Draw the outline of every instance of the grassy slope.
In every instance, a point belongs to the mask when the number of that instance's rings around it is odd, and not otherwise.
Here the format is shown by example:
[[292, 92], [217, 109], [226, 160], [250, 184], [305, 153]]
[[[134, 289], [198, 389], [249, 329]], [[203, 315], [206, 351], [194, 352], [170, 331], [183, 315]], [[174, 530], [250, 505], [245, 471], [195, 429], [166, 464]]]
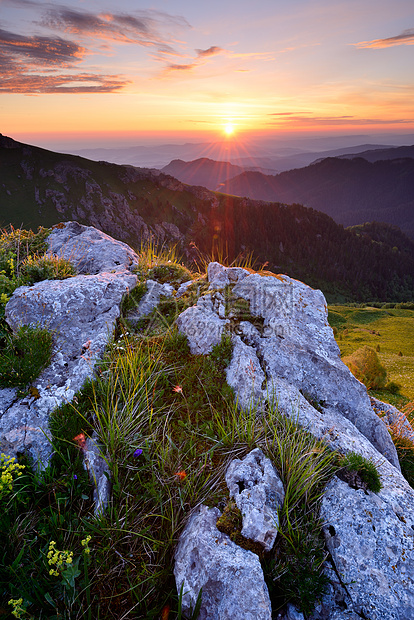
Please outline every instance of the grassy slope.
[[377, 352], [381, 362], [387, 370], [388, 380], [397, 382], [401, 387], [401, 393], [410, 400], [414, 400], [414, 311], [395, 308], [389, 309], [379, 309], [371, 307], [359, 308], [340, 306], [329, 306], [329, 322], [335, 329], [336, 337], [342, 356], [348, 355], [364, 345], [370, 346], [376, 350], [378, 345], [381, 349]]

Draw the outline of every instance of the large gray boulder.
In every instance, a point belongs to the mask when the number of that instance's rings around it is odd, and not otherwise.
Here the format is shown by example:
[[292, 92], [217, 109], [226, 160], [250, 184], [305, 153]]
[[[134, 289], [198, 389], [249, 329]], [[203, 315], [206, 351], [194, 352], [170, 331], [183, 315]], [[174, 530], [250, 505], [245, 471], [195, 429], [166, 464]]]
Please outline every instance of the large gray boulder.
[[269, 595], [258, 556], [251, 552], [243, 549], [230, 540], [228, 536], [217, 529], [216, 522], [221, 513], [217, 508], [209, 509], [202, 505], [190, 518], [181, 536], [176, 550], [174, 571], [178, 592], [183, 591], [182, 609], [185, 616], [194, 608], [200, 591], [202, 588], [202, 602], [199, 620], [233, 620], [237, 618], [245, 620], [270, 620], [272, 616]]
[[287, 276], [262, 276], [253, 273], [236, 284], [232, 293], [249, 301], [251, 314], [264, 319], [264, 333], [256, 338], [255, 345], [256, 353], [270, 385], [277, 385], [280, 378], [299, 389], [311, 402], [319, 403], [321, 408], [332, 408], [353, 423], [389, 461], [398, 467], [396, 451], [385, 425], [373, 412], [366, 388], [352, 374], [340, 358], [340, 352], [327, 319], [327, 308], [323, 293]]
[[85, 226], [73, 221], [54, 226], [48, 238], [48, 254], [64, 258], [70, 261], [75, 267], [78, 274], [97, 274], [103, 272], [110, 272], [132, 270], [138, 263], [138, 255], [126, 244], [113, 238], [92, 226]]
[[414, 618], [414, 534], [413, 491], [405, 492], [402, 486], [398, 489], [385, 488], [384, 493], [375, 494], [358, 489], [354, 489], [338, 478], [334, 478], [329, 485], [323, 497], [321, 513], [325, 523], [324, 530], [328, 548], [338, 574], [345, 585], [354, 605], [355, 610], [363, 617], [373, 620], [408, 620]]
[[244, 537], [259, 543], [263, 545], [265, 551], [270, 551], [275, 543], [279, 525], [278, 510], [282, 507], [285, 495], [282, 481], [270, 460], [266, 457], [260, 449], [254, 449], [243, 459], [233, 459], [226, 472], [225, 478], [230, 494], [242, 514], [242, 528], [241, 533]]
[[40, 282], [30, 287], [21, 287], [15, 291], [6, 307], [6, 319], [15, 332], [21, 325], [29, 325], [46, 327], [53, 332], [53, 355], [51, 365], [45, 369], [34, 383], [37, 392], [36, 397], [18, 398], [16, 390], [0, 390], [0, 439], [10, 453], [28, 451], [37, 462], [46, 464], [51, 454], [48, 425], [49, 413], [61, 404], [72, 401], [74, 395], [94, 373], [95, 364], [101, 357], [112, 336], [116, 321], [120, 314], [120, 306], [123, 296], [136, 285], [137, 277], [124, 269], [115, 273], [103, 273], [88, 276], [80, 275], [61, 281], [54, 280]]

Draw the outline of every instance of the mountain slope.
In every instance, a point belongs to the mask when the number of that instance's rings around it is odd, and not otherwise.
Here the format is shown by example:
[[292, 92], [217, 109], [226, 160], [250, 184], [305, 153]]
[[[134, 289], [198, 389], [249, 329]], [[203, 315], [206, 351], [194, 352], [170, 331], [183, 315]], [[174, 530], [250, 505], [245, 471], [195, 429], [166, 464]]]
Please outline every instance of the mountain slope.
[[200, 256], [195, 246], [203, 253], [223, 253], [231, 261], [240, 253], [252, 252], [257, 261], [268, 263], [268, 268], [277, 273], [282, 272], [320, 288], [333, 300], [362, 300], [403, 301], [414, 298], [414, 243], [388, 226], [378, 232], [379, 238], [374, 239], [369, 231], [365, 233], [346, 230], [324, 214], [297, 204], [289, 206], [244, 199], [184, 184], [171, 177], [155, 171], [86, 160], [77, 156], [64, 155], [18, 143], [0, 136], [0, 223], [5, 226], [36, 228], [40, 225], [47, 226], [70, 220], [93, 226], [138, 248], [142, 241], [151, 238], [161, 242], [174, 242], [189, 261]]
[[231, 164], [232, 163], [221, 161], [217, 161], [207, 158], [202, 158], [188, 162], [178, 159], [171, 161], [168, 165], [161, 169], [161, 172], [171, 175], [183, 182], [193, 185], [199, 185], [207, 188], [213, 190], [217, 189], [218, 185], [235, 176], [240, 174], [245, 171], [245, 168]]
[[398, 226], [410, 236], [414, 238], [414, 159], [406, 158], [371, 163], [361, 158], [351, 159], [328, 158], [305, 168], [288, 171], [275, 176], [264, 175], [258, 172], [246, 172], [226, 182], [223, 187], [224, 192], [255, 199], [288, 203], [297, 202], [326, 213], [345, 226], [349, 226], [375, 220]]
[[372, 162], [386, 160], [390, 160], [406, 158], [414, 158], [414, 145], [410, 146], [405, 146], [390, 148], [372, 148], [361, 152], [357, 152], [339, 155], [340, 158], [352, 159], [356, 157], [361, 157], [366, 160]]

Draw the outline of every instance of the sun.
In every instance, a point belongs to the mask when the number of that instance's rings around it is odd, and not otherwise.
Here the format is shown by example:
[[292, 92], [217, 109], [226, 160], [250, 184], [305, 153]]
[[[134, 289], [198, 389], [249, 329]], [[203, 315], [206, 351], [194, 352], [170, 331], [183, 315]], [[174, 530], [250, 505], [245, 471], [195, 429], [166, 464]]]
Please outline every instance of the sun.
[[224, 133], [228, 136], [230, 136], [234, 134], [235, 130], [235, 126], [234, 124], [229, 122], [224, 125]]

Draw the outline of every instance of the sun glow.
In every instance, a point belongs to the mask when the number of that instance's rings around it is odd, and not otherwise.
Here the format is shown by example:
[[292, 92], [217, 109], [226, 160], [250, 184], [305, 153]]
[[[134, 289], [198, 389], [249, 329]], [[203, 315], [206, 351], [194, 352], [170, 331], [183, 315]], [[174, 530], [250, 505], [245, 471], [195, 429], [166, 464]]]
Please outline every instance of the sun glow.
[[234, 124], [229, 122], [224, 125], [224, 132], [227, 136], [231, 136], [235, 132], [235, 128]]

